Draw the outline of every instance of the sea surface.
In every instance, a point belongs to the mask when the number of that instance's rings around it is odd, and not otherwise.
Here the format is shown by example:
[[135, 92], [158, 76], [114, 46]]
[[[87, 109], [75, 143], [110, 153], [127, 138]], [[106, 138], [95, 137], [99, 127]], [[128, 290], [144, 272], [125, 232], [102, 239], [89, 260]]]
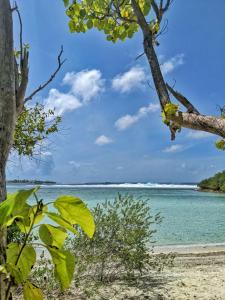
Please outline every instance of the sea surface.
[[[195, 185], [182, 185], [160, 184], [133, 184], [91, 185], [42, 185], [39, 191], [40, 196], [46, 203], [55, 199], [60, 195], [74, 195], [80, 197], [91, 208], [95, 207], [97, 203], [101, 203], [106, 199], [111, 200], [115, 198], [118, 193], [125, 194], [131, 194], [137, 197], [142, 198], [147, 200], [152, 210], [152, 214], [160, 212], [163, 219], [162, 223], [156, 227], [157, 231], [154, 237], [156, 245], [162, 246], [171, 245], [190, 245], [213, 244], [221, 244], [225, 243], [225, 195], [217, 193], [200, 192]], [[9, 192], [13, 192], [19, 189], [27, 189], [32, 187], [30, 185], [16, 184], [7, 186]]]

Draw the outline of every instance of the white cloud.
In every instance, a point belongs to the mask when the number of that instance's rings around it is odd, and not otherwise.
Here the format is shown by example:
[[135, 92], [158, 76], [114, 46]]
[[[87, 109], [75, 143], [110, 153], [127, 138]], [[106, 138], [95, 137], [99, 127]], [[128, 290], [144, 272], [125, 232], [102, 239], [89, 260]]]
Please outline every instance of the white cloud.
[[199, 131], [190, 131], [187, 135], [188, 138], [196, 139], [200, 139], [207, 138], [212, 136], [213, 135], [207, 132]]
[[71, 87], [71, 92], [78, 97], [80, 97], [84, 103], [86, 103], [90, 101], [95, 97], [101, 92], [104, 90], [104, 79], [102, 79], [102, 73], [98, 70], [94, 69], [92, 70], [84, 70], [77, 73], [72, 72], [66, 74], [63, 80], [64, 85], [65, 84], [69, 84]]
[[116, 170], [120, 171], [124, 169], [124, 167], [122, 166], [118, 166], [117, 165]]
[[104, 135], [99, 136], [95, 141], [95, 145], [96, 144], [98, 145], [101, 146], [112, 143], [113, 141], [112, 139]]
[[138, 67], [133, 67], [128, 71], [122, 74], [117, 75], [112, 81], [112, 88], [123, 93], [128, 92], [133, 89], [142, 87], [146, 79], [146, 75], [144, 69], [140, 67], [136, 66]]
[[159, 110], [159, 104], [156, 104], [150, 103], [149, 106], [145, 107], [141, 107], [135, 115], [130, 115], [128, 114], [118, 119], [115, 123], [115, 127], [120, 131], [125, 130], [131, 126], [136, 123], [141, 119], [147, 115], [148, 113], [155, 112]]
[[69, 161], [69, 164], [74, 167], [78, 169], [81, 167], [81, 164], [77, 162], [73, 161]]
[[55, 109], [55, 114], [58, 115], [63, 115], [65, 112], [72, 111], [82, 106], [82, 104], [73, 94], [67, 93], [69, 94], [61, 93], [56, 89], [51, 89], [48, 97], [44, 102], [46, 110], [51, 109]]
[[52, 156], [52, 153], [49, 151], [48, 151], [41, 152], [41, 155], [47, 157], [48, 156]]
[[164, 75], [165, 75], [171, 72], [177, 67], [184, 64], [184, 54], [179, 54], [173, 57], [161, 64], [161, 70], [163, 74]]
[[172, 153], [179, 152], [184, 150], [184, 146], [183, 145], [175, 144], [177, 145], [173, 145], [168, 147], [163, 150], [163, 152], [168, 153]]
[[63, 80], [63, 83], [69, 85], [70, 89], [67, 93], [62, 93], [56, 89], [50, 89], [48, 97], [44, 101], [44, 103], [46, 110], [51, 109], [55, 109], [55, 115], [62, 115], [67, 112], [76, 110], [77, 109], [91, 101], [103, 91], [104, 91], [104, 79], [102, 79], [102, 73], [98, 70], [92, 69], [94, 70], [84, 70], [77, 73], [73, 72], [66, 74]]

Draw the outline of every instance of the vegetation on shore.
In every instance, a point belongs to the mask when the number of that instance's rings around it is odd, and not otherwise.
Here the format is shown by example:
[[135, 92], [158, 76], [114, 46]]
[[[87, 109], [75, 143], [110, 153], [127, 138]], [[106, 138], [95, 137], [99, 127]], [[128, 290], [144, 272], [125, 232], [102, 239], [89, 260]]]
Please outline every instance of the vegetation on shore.
[[215, 174], [214, 176], [207, 179], [202, 180], [198, 185], [198, 186], [201, 190], [205, 190], [221, 192], [225, 193], [225, 171]]
[[16, 179], [12, 180], [8, 180], [7, 183], [23, 184], [32, 184], [36, 185], [47, 184], [56, 184], [56, 182], [52, 181], [35, 180], [19, 179]]
[[47, 256], [43, 253], [40, 258], [38, 265], [33, 271], [31, 276], [34, 283], [41, 287], [48, 299], [56, 298], [64, 296], [70, 298], [71, 294], [76, 296], [80, 295], [82, 299], [100, 299], [101, 290], [119, 282], [125, 286], [137, 287], [139, 281], [160, 271], [166, 266], [170, 266], [173, 261], [173, 257], [171, 254], [165, 255], [153, 255], [154, 236], [156, 224], [160, 223], [162, 219], [159, 214], [154, 215], [151, 210], [148, 201], [136, 198], [131, 195], [118, 195], [114, 201], [106, 201], [92, 209], [92, 214], [94, 218], [96, 229], [92, 239], [88, 239], [82, 231], [77, 228], [80, 235], [72, 236], [68, 236], [66, 243], [66, 249], [75, 255], [76, 261], [76, 265], [74, 277], [70, 290], [66, 291], [62, 294], [58, 284], [54, 279], [54, 272], [51, 264]]

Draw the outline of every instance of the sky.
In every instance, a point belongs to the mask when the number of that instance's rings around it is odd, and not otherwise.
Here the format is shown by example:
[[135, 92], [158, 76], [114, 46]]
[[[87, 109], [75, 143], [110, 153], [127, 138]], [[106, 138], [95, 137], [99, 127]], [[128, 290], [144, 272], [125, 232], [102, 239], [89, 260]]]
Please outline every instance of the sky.
[[[50, 108], [54, 107], [57, 113], [62, 116], [61, 130], [47, 141], [41, 155], [32, 159], [17, 157], [15, 153], [11, 154], [7, 169], [7, 179], [32, 179], [53, 180], [61, 183], [112, 182], [196, 182], [225, 168], [225, 153], [217, 150], [214, 145], [218, 137], [205, 133], [183, 129], [172, 143], [168, 128], [162, 123], [158, 100], [152, 82], [150, 70], [145, 56], [135, 59], [143, 52], [141, 32], [137, 33], [133, 39], [113, 44], [107, 41], [103, 33], [93, 30], [83, 34], [70, 34], [68, 27], [68, 21], [62, 0], [31, 0], [27, 1], [17, 0], [23, 20], [24, 41], [30, 45], [30, 77], [28, 94], [49, 77], [56, 67], [57, 57], [62, 44], [64, 48], [64, 56], [67, 60], [54, 81], [32, 101], [29, 105], [39, 102]], [[157, 50], [163, 74], [168, 82], [172, 84], [176, 83], [176, 89], [183, 93], [203, 114], [219, 114], [218, 105], [225, 106], [225, 0], [217, 0], [217, 5], [211, 0], [197, 0], [181, 1], [175, 0], [166, 17], [168, 21], [168, 31], [159, 38], [160, 45]], [[15, 45], [18, 41], [18, 24], [15, 18]]]

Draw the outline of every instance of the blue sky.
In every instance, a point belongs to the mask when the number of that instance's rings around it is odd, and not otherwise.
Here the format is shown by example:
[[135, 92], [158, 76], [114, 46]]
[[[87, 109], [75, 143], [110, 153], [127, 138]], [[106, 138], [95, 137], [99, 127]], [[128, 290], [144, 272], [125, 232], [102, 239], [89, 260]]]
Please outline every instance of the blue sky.
[[[24, 41], [30, 44], [30, 77], [29, 92], [49, 77], [55, 68], [57, 55], [62, 44], [64, 48], [64, 56], [67, 60], [57, 78], [33, 102], [40, 101], [48, 107], [54, 106], [63, 118], [61, 132], [50, 139], [41, 156], [33, 160], [11, 156], [7, 171], [8, 178], [50, 179], [66, 183], [91, 182], [195, 182], [224, 168], [225, 154], [216, 150], [214, 143], [218, 137], [183, 129], [174, 142], [170, 142], [170, 135], [166, 126], [162, 124], [157, 98], [151, 82], [150, 71], [144, 56], [138, 60], [134, 59], [142, 52], [142, 38], [140, 32], [131, 40], [114, 44], [106, 41], [104, 34], [93, 30], [84, 34], [71, 34], [68, 29], [68, 20], [65, 14], [62, 1], [36, 0], [23, 1], [19, 0], [18, 4], [23, 18], [24, 34]], [[176, 88], [192, 101], [203, 114], [219, 114], [217, 105], [225, 105], [225, 29], [225, 1], [218, 0], [216, 6], [211, 0], [200, 0], [180, 1], [176, 0], [167, 15], [169, 31], [160, 38], [160, 45], [157, 50], [160, 58], [162, 69], [169, 83], [176, 81]]]

